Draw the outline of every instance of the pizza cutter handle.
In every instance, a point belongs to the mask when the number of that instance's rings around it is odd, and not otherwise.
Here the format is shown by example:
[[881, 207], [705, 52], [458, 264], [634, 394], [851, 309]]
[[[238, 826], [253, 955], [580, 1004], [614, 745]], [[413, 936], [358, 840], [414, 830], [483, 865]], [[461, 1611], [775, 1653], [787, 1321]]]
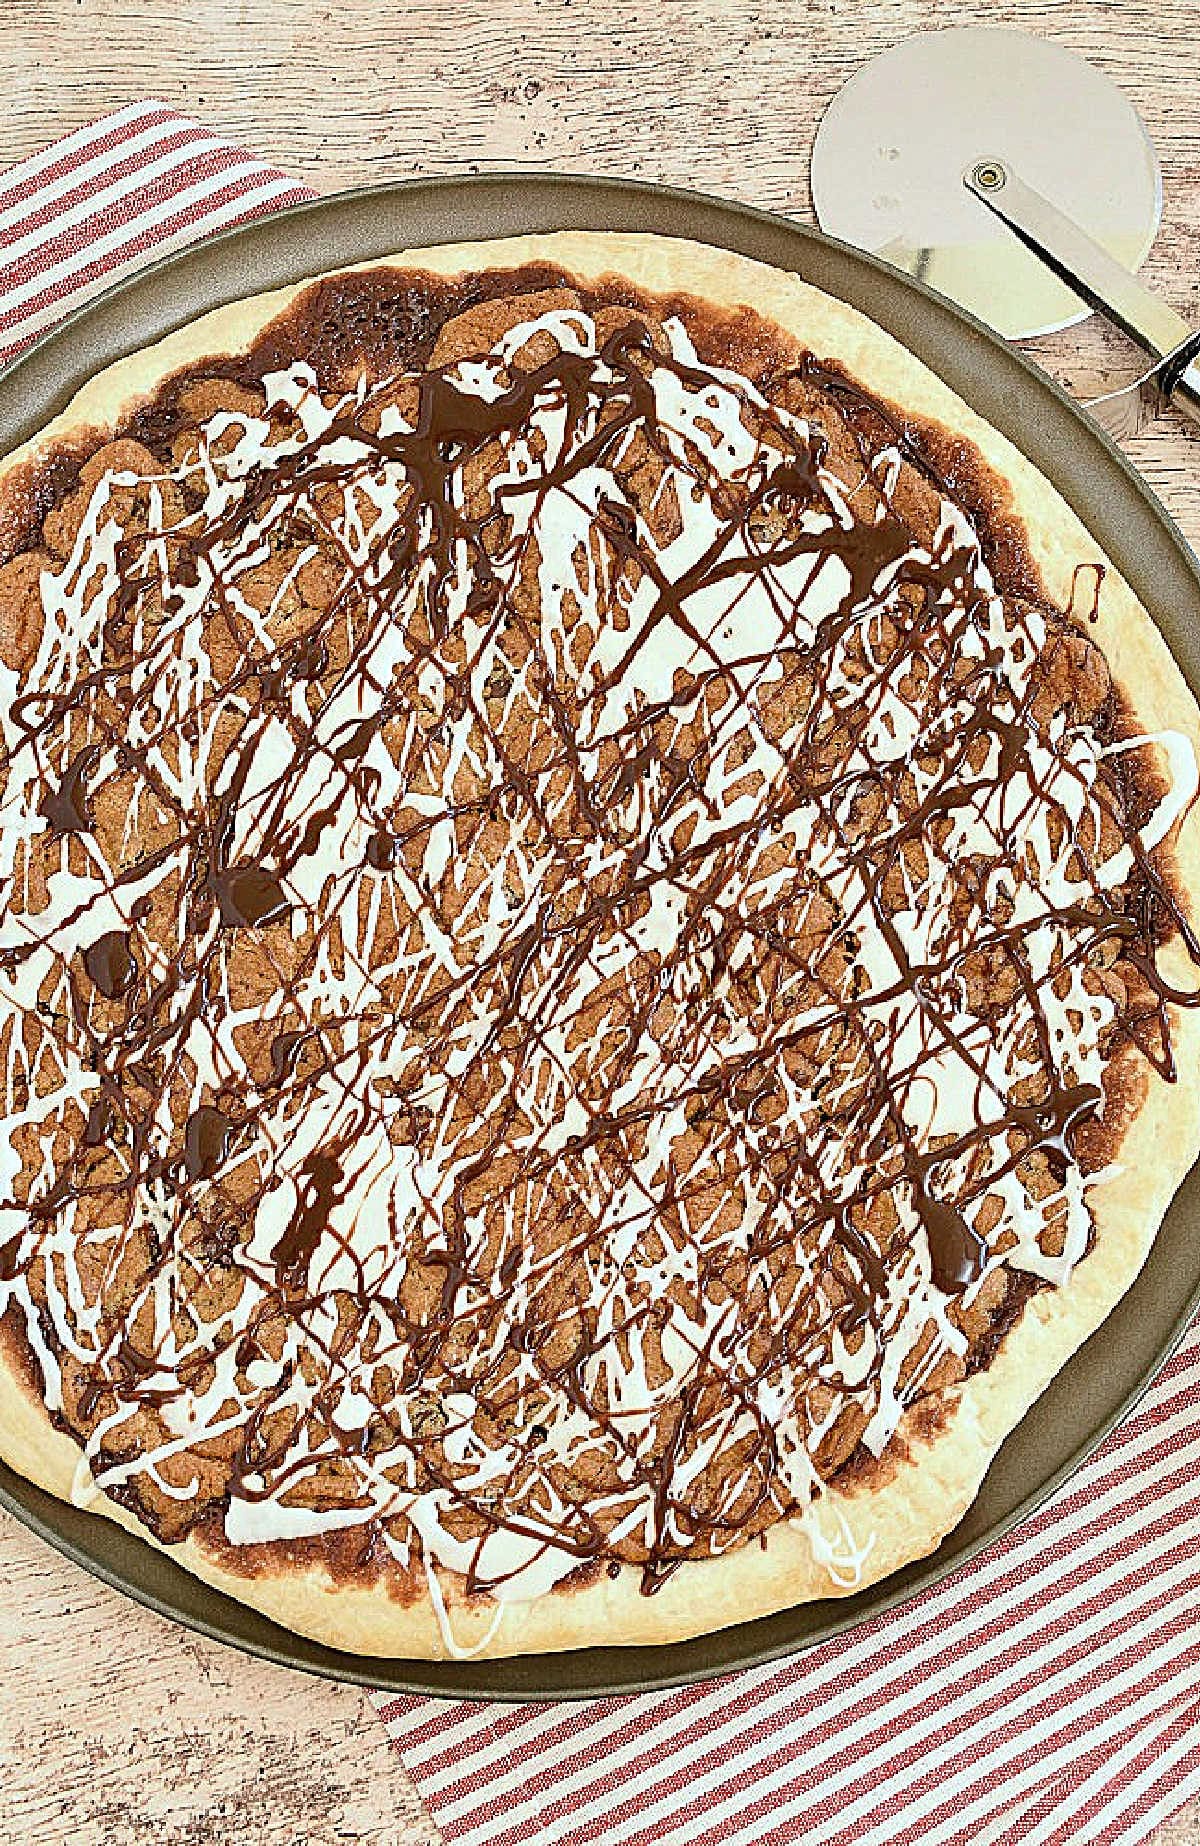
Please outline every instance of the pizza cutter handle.
[[1073, 221], [1022, 180], [1008, 164], [998, 159], [978, 159], [963, 175], [963, 184], [1014, 232], [1071, 290], [1112, 322], [1149, 355], [1152, 365], [1150, 377], [1157, 392], [1200, 425], [1200, 333], [1143, 284]]

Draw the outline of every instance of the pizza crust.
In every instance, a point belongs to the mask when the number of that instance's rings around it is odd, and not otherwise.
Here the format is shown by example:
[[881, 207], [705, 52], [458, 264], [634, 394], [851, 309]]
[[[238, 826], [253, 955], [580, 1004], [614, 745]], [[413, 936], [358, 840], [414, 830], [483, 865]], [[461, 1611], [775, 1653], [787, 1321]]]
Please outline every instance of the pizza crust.
[[[792, 1521], [719, 1558], [688, 1561], [651, 1598], [641, 1594], [641, 1570], [633, 1566], [525, 1603], [465, 1597], [458, 1580], [439, 1574], [440, 1615], [432, 1593], [404, 1602], [385, 1583], [336, 1583], [325, 1570], [282, 1566], [276, 1575], [241, 1575], [206, 1550], [194, 1535], [164, 1551], [205, 1581], [299, 1633], [353, 1653], [383, 1656], [494, 1656], [596, 1645], [633, 1645], [678, 1640], [819, 1598], [850, 1594], [933, 1550], [969, 1509], [995, 1452], [1058, 1370], [1107, 1316], [1141, 1269], [1168, 1203], [1200, 1150], [1200, 1084], [1167, 1084], [1145, 1065], [1143, 1101], [1124, 1139], [1117, 1168], [1089, 1190], [1097, 1227], [1094, 1247], [1064, 1288], [1035, 1293], [988, 1366], [945, 1395], [953, 1411], [931, 1432], [928, 1399], [906, 1414], [887, 1454], [896, 1458], [888, 1475], [826, 1490], [816, 1520]], [[872, 393], [974, 445], [1008, 489], [1008, 510], [1022, 521], [1048, 596], [1067, 607], [1076, 563], [1104, 563], [1093, 634], [1145, 732], [1180, 730], [1200, 752], [1200, 709], [1151, 617], [1068, 504], [1017, 448], [977, 415], [922, 362], [861, 313], [790, 274], [723, 250], [670, 238], [593, 231], [405, 251], [358, 267], [392, 266], [442, 275], [551, 262], [584, 283], [615, 274], [660, 295], [687, 292], [717, 307], [752, 307], [824, 358], [838, 361]], [[308, 286], [307, 282], [216, 310], [101, 374], [39, 435], [0, 464], [0, 479], [68, 438], [113, 428], [173, 373], [205, 357], [240, 354]], [[73, 1439], [56, 1429], [5, 1348], [0, 1347], [0, 1456], [21, 1473], [64, 1500], [72, 1499], [81, 1453]], [[1175, 858], [1193, 921], [1200, 917], [1200, 808], [1195, 804], [1176, 833]], [[1171, 1008], [1176, 1056], [1182, 1073], [1200, 1065], [1200, 1009]], [[1160, 954], [1161, 971], [1182, 990], [1197, 987], [1197, 972], [1177, 937]], [[135, 1517], [98, 1493], [91, 1508], [155, 1544]], [[864, 1554], [859, 1569], [829, 1573], [828, 1547], [845, 1556]]]

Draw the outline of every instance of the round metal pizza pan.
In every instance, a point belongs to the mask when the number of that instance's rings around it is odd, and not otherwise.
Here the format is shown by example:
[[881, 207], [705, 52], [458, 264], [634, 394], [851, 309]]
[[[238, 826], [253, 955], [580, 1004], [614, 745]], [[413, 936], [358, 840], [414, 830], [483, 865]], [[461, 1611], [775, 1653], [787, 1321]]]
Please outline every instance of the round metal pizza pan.
[[[725, 247], [790, 270], [862, 309], [904, 342], [979, 412], [1009, 435], [1066, 497], [1150, 609], [1193, 688], [1200, 689], [1200, 567], [1162, 506], [1109, 440], [1063, 392], [965, 312], [881, 262], [781, 217], [682, 190], [573, 176], [499, 174], [385, 185], [303, 204], [158, 261], [76, 313], [0, 374], [0, 455], [45, 425], [93, 373], [219, 304], [409, 246], [574, 228], [658, 232]], [[1012, 1528], [1079, 1465], [1135, 1402], [1183, 1334], [1200, 1299], [1200, 1167], [1181, 1188], [1139, 1278], [1115, 1311], [1061, 1372], [1003, 1445], [968, 1515], [932, 1556], [847, 1599], [811, 1605], [665, 1647], [603, 1648], [506, 1660], [441, 1663], [381, 1660], [336, 1651], [292, 1634], [203, 1584], [164, 1555], [113, 1524], [58, 1501], [0, 1465], [0, 1505], [95, 1575], [174, 1620], [253, 1654], [315, 1673], [401, 1692], [503, 1700], [571, 1698], [626, 1692], [702, 1679], [825, 1641], [920, 1593]]]

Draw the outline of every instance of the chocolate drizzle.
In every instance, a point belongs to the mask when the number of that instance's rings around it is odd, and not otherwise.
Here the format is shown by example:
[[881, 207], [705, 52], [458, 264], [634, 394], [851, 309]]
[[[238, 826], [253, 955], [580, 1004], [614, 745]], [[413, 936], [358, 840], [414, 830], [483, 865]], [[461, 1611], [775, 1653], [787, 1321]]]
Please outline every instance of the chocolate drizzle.
[[127, 993], [136, 979], [137, 969], [131, 950], [129, 932], [120, 930], [112, 930], [105, 933], [83, 951], [84, 968], [92, 984], [108, 999], [117, 1000]]
[[89, 1108], [84, 1131], [84, 1145], [89, 1148], [100, 1148], [109, 1144], [117, 1124], [117, 1115], [111, 1098], [102, 1094]]
[[[26, 687], [8, 719], [13, 760], [44, 766], [30, 805], [48, 908], [5, 891], [23, 933], [1, 974], [3, 1001], [73, 1072], [55, 1173], [34, 1179], [24, 1228], [0, 1246], [0, 1281], [27, 1288], [54, 1346], [42, 1226], [134, 1252], [64, 1421], [87, 1442], [99, 1408], [161, 1419], [165, 1455], [175, 1399], [222, 1402], [192, 1493], [156, 1487], [154, 1442], [126, 1488], [161, 1537], [219, 1529], [234, 1546], [367, 1525], [404, 1560], [420, 1498], [424, 1555], [486, 1590], [532, 1569], [639, 1565], [650, 1594], [686, 1559], [746, 1541], [811, 1501], [844, 1464], [883, 1449], [906, 1409], [987, 1359], [987, 1332], [1085, 1255], [1090, 1226], [1081, 1180], [1100, 1163], [1119, 1099], [1106, 1078], [1134, 1048], [1173, 1078], [1168, 1004], [1189, 1002], [1158, 971], [1162, 941], [1177, 934], [1200, 961], [1163, 854], [1142, 847], [1149, 809], [1167, 797], [1124, 743], [1127, 719], [1085, 628], [1006, 582], [915, 434], [834, 368], [781, 351], [753, 383], [708, 365], [646, 306], [578, 299], [567, 313], [516, 304], [493, 338], [436, 367], [414, 364], [320, 391], [269, 342], [227, 391], [221, 425], [195, 430], [177, 384], [136, 425], [147, 455], [118, 545], [120, 587], [87, 603], [65, 566], [54, 593], [99, 646], [68, 690]], [[62, 943], [83, 933], [63, 835], [91, 830], [96, 900], [125, 921], [81, 950], [86, 982], [123, 1013], [109, 1024]], [[134, 826], [114, 828], [94, 796], [120, 776], [133, 788]], [[503, 352], [499, 335], [529, 317], [537, 333]]]
[[293, 1072], [302, 1047], [309, 1034], [304, 1030], [283, 1033], [272, 1040], [270, 1053], [273, 1082], [280, 1084]]
[[278, 880], [258, 866], [238, 866], [217, 874], [212, 881], [217, 898], [222, 923], [230, 927], [260, 926], [279, 921], [288, 911], [288, 900]]
[[193, 1181], [212, 1177], [224, 1163], [235, 1123], [219, 1109], [210, 1105], [202, 1105], [189, 1116], [185, 1127], [184, 1148], [184, 1163], [188, 1179]]
[[273, 1249], [271, 1259], [275, 1267], [279, 1288], [285, 1294], [303, 1290], [309, 1265], [321, 1238], [329, 1226], [331, 1212], [342, 1191], [344, 1180], [340, 1164], [334, 1155], [322, 1152], [310, 1157], [301, 1168], [298, 1205], [291, 1222]]
[[37, 812], [60, 834], [89, 831], [93, 825], [87, 802], [85, 778], [99, 755], [99, 750], [93, 747], [86, 750], [68, 767], [58, 788], [48, 788], [42, 796]]
[[366, 861], [375, 871], [387, 871], [394, 865], [397, 851], [397, 841], [385, 831], [377, 831], [371, 835], [366, 847]]
[[974, 1231], [956, 1207], [932, 1197], [921, 1183], [913, 1187], [913, 1202], [925, 1232], [930, 1253], [932, 1279], [937, 1287], [948, 1294], [957, 1294], [980, 1279], [985, 1272], [989, 1250], [987, 1239]]

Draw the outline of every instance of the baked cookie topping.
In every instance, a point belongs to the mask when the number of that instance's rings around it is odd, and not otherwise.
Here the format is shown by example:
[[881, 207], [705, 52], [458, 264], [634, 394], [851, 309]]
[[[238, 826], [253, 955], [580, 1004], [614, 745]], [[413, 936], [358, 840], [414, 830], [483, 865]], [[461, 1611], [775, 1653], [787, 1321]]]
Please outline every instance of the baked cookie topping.
[[441, 1600], [448, 1576], [504, 1605], [632, 1565], [651, 1594], [678, 1568], [798, 1521], [837, 1586], [861, 1581], [869, 1550], [819, 1517], [830, 1483], [877, 1478], [993, 1354], [1036, 1291], [1067, 1285], [1094, 1237], [1088, 1187], [1115, 1165], [1147, 1071], [1174, 1077], [1163, 941], [1193, 938], [1165, 848], [1197, 793], [1194, 747], [1182, 732], [1142, 733], [1086, 620], [1103, 568], [1081, 559], [1073, 610], [1042, 598], [966, 459], [761, 323], [611, 288], [517, 273], [456, 304], [426, 277], [427, 317], [402, 352], [308, 356], [262, 340], [245, 363], [193, 367], [58, 483], [0, 571], [4, 824], [0, 836], [0, 1306], [54, 1418], [79, 1444], [76, 1496], [115, 1499], [167, 1544], [191, 1535], [251, 1575], [272, 1548]]

